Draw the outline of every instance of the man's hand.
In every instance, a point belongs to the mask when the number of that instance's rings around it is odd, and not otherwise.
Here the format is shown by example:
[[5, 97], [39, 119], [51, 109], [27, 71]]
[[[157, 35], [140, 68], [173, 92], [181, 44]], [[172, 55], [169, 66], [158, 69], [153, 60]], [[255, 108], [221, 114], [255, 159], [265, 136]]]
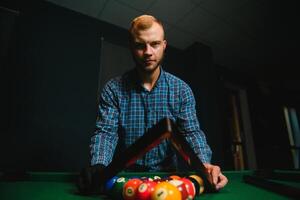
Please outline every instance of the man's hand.
[[215, 186], [216, 190], [219, 190], [225, 186], [228, 182], [228, 181], [227, 177], [222, 174], [221, 171], [220, 167], [218, 166], [207, 163], [204, 163], [204, 165], [207, 171], [211, 176], [213, 181], [213, 183]]

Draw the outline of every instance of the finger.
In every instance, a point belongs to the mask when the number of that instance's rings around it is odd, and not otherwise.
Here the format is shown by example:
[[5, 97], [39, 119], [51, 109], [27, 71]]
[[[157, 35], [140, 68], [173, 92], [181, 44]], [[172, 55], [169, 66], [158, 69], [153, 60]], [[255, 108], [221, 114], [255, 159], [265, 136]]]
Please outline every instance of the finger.
[[217, 185], [219, 177], [221, 172], [220, 167], [216, 166], [213, 166], [211, 170], [211, 174], [213, 179], [213, 183], [216, 185]]
[[219, 176], [219, 181], [216, 186], [217, 191], [218, 190], [224, 187], [228, 182], [228, 180], [226, 176], [224, 176], [221, 172]]

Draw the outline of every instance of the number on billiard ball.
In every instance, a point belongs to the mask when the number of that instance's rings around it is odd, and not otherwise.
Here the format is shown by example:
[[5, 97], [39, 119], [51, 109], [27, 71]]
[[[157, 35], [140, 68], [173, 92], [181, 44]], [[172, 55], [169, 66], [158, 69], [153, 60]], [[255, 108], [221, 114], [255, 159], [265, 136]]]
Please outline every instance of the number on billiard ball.
[[155, 186], [154, 191], [151, 195], [152, 200], [181, 200], [181, 194], [177, 187], [168, 182], [163, 182], [159, 183]]
[[135, 200], [136, 198], [137, 189], [140, 185], [141, 183], [142, 185], [143, 181], [137, 178], [132, 178], [134, 179], [129, 179], [125, 184], [123, 188], [123, 198], [126, 200]]
[[141, 200], [151, 200], [151, 195], [154, 191], [154, 189], [157, 184], [156, 182], [150, 180], [146, 180], [141, 184], [140, 185], [138, 188], [136, 196], [136, 199]]

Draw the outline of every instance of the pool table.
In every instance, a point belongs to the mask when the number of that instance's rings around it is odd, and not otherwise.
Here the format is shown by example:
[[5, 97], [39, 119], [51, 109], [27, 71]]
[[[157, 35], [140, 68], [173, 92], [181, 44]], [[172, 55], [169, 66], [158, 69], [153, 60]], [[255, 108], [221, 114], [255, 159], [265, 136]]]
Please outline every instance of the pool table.
[[[77, 174], [68, 172], [29, 172], [21, 178], [13, 178], [7, 179], [2, 177], [0, 180], [0, 200], [22, 200], [26, 199], [35, 200], [66, 200], [70, 199], [74, 200], [103, 199], [109, 199], [104, 195], [86, 196], [82, 196], [78, 194], [76, 186], [74, 183], [77, 178]], [[220, 191], [215, 193], [205, 193], [197, 197], [196, 199], [204, 199], [234, 200], [241, 199], [246, 200], [273, 199], [271, 200], [282, 199], [291, 199], [287, 197], [255, 186], [244, 182], [243, 176], [253, 174], [253, 171], [225, 171], [224, 174], [228, 177], [229, 181], [228, 185]], [[131, 177], [136, 176], [146, 176], [157, 175], [163, 177], [169, 174], [167, 174], [162, 172], [153, 174], [154, 173], [136, 173], [132, 172], [128, 173], [123, 172], [118, 174], [121, 176]], [[300, 186], [299, 182], [294, 182], [290, 184]]]

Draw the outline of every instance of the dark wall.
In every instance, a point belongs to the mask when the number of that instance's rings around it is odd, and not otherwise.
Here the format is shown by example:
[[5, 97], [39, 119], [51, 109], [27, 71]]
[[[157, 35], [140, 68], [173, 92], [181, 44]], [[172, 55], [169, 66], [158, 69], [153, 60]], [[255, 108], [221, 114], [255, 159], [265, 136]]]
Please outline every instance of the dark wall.
[[1, 133], [0, 148], [1, 161], [0, 166], [5, 169], [50, 170], [77, 170], [88, 163], [88, 151], [89, 137], [94, 129], [98, 75], [100, 59], [101, 37], [97, 23], [89, 18], [43, 2], [29, 3], [25, 6], [17, 5], [19, 13], [16, 17], [13, 32], [14, 32], [7, 62], [5, 79], [9, 84], [9, 93], [6, 97], [9, 101], [6, 116], [9, 122], [8, 128]]
[[220, 82], [218, 78], [218, 74], [213, 59], [213, 53], [210, 47], [200, 43], [195, 43], [186, 50], [185, 55], [185, 59], [187, 60], [187, 64], [182, 74], [191, 87], [194, 93], [196, 101], [197, 102], [196, 107], [201, 128], [205, 133], [209, 144], [213, 151], [213, 155], [212, 162], [223, 166], [224, 160], [224, 155], [222, 151], [223, 147], [223, 125], [222, 121], [224, 118], [224, 114], [222, 110], [222, 102], [220, 102], [222, 92], [221, 91]]
[[[290, 169], [294, 167], [292, 158], [291, 147], [289, 143], [289, 139], [283, 110], [284, 106], [295, 108], [299, 114], [300, 104], [300, 88], [298, 82], [292, 80], [298, 80], [297, 73], [292, 74], [288, 67], [280, 70], [276, 65], [274, 69], [268, 71], [268, 73], [262, 72], [263, 69], [243, 72], [227, 70], [221, 67], [218, 68], [218, 74], [221, 75], [222, 82], [229, 83], [240, 86], [247, 91], [249, 110], [253, 137], [257, 168], [273, 168]], [[295, 82], [295, 84], [286, 85], [287, 82]], [[224, 105], [227, 99], [223, 99]], [[226, 149], [230, 151], [229, 147], [229, 144]], [[229, 158], [230, 154], [224, 157]], [[279, 71], [283, 72], [279, 76]], [[226, 163], [226, 167], [231, 165]], [[229, 131], [228, 127], [225, 131]], [[226, 115], [229, 116], [227, 111]]]
[[[284, 117], [283, 106], [291, 106], [295, 108], [299, 111], [299, 108], [296, 104], [290, 103], [296, 101], [292, 97], [291, 93], [287, 93], [281, 88], [274, 88], [259, 84], [254, 84], [248, 89], [249, 95], [248, 95], [250, 103], [251, 116], [253, 127], [253, 137], [255, 145], [256, 155], [258, 168], [264, 168], [289, 169], [293, 168], [293, 164], [287, 129]], [[290, 100], [286, 99], [288, 96]]]
[[17, 13], [7, 11], [7, 10], [0, 9], [0, 65], [0, 89], [1, 93], [0, 104], [0, 121], [2, 122], [0, 128], [1, 133], [5, 133], [8, 132], [9, 128], [9, 118], [8, 116], [10, 112], [10, 100], [11, 102], [10, 95], [11, 91], [10, 90], [10, 82], [8, 78], [7, 79], [7, 74], [9, 74], [10, 67], [9, 66], [9, 60], [12, 60], [8, 57], [10, 56], [8, 52], [11, 50], [12, 42], [15, 38], [14, 31], [14, 27], [17, 16]]

